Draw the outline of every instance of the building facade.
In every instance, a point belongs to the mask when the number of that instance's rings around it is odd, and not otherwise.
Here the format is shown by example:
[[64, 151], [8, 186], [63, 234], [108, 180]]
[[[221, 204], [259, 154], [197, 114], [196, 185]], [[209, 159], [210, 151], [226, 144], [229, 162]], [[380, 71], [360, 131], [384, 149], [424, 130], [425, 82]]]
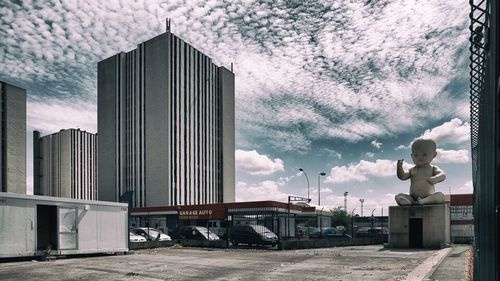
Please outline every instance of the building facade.
[[33, 131], [33, 151], [34, 195], [40, 195], [90, 200], [97, 200], [98, 193], [97, 186], [97, 138], [95, 134], [90, 133], [76, 129], [68, 129], [49, 135], [41, 137], [38, 131]]
[[450, 215], [451, 239], [453, 243], [459, 243], [470, 242], [474, 241], [474, 227], [473, 204], [473, 194], [452, 194], [450, 197]]
[[234, 202], [234, 146], [235, 131], [234, 106], [234, 74], [226, 68], [215, 65], [210, 58], [169, 31], [140, 44], [130, 52], [117, 54], [98, 63], [98, 151], [99, 159], [98, 172], [99, 200], [117, 201], [125, 191], [134, 191], [133, 206], [138, 207], [169, 206]]
[[0, 125], [1, 123], [0, 133], [0, 192], [8, 192], [26, 194], [26, 90], [9, 84], [4, 82], [0, 81]]

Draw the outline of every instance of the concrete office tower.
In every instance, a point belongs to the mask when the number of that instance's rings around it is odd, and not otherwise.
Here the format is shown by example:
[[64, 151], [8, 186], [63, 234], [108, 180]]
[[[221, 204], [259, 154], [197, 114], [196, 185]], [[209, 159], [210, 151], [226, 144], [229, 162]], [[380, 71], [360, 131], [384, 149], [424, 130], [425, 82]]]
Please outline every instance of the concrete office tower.
[[97, 200], [97, 162], [96, 135], [77, 129], [68, 129], [46, 136], [40, 137], [40, 132], [36, 131], [33, 132], [33, 151], [34, 195], [41, 195], [79, 199], [92, 200]]
[[124, 192], [134, 190], [134, 207], [186, 205], [233, 202], [235, 197], [234, 161], [235, 135], [234, 102], [234, 74], [225, 68], [215, 65], [211, 59], [175, 35], [167, 32], [138, 45], [137, 49], [124, 53], [117, 54], [98, 63], [98, 153], [99, 157], [98, 172], [99, 200], [117, 201]]
[[1, 125], [0, 132], [0, 191], [26, 194], [26, 90], [0, 81], [0, 123]]

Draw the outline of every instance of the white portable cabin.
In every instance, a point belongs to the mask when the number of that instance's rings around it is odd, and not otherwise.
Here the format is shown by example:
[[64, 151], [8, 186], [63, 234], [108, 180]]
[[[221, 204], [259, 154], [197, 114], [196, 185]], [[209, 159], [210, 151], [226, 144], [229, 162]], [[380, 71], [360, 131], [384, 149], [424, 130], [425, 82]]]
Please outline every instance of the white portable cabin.
[[64, 255], [121, 252], [128, 252], [128, 205], [124, 203], [80, 200], [65, 198], [7, 193], [0, 192], [0, 257], [14, 257], [52, 255]]

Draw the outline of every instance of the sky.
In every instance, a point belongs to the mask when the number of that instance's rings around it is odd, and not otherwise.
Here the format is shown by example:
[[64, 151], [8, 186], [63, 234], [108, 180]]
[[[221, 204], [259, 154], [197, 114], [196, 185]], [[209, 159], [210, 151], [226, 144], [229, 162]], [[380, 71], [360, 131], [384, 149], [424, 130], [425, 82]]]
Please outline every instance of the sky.
[[409, 191], [409, 182], [397, 180], [396, 159], [404, 159], [406, 168], [412, 167], [409, 145], [418, 137], [432, 138], [438, 143], [438, 155], [433, 162], [446, 172], [448, 178], [435, 186], [437, 191], [456, 194], [472, 192], [469, 125], [468, 24], [468, 1], [402, 0], [329, 1], [315, 0], [236, 0], [226, 1], [100, 0], [92, 1], [64, 0], [22, 1], [0, 0], [0, 80], [27, 89], [27, 186], [32, 191], [32, 130], [40, 130], [43, 135], [72, 127], [96, 133], [97, 123], [97, 62], [122, 51], [129, 51], [142, 42], [164, 32], [166, 18], [171, 18], [171, 31], [228, 69], [233, 62], [236, 87], [236, 201], [274, 200], [286, 202], [289, 195], [307, 197], [309, 192], [312, 205], [318, 205], [319, 182], [322, 207], [329, 208], [344, 206], [344, 192], [348, 192], [347, 211], [361, 214], [360, 199], [364, 199], [364, 215], [387, 213], [387, 206], [395, 205], [394, 194]]

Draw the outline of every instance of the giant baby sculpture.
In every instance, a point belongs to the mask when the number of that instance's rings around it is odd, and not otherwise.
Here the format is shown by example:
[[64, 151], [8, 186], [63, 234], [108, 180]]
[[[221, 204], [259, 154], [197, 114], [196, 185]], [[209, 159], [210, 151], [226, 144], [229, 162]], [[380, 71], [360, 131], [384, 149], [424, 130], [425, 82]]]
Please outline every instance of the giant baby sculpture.
[[403, 169], [403, 159], [397, 161], [397, 175], [399, 179], [404, 180], [411, 179], [410, 190], [409, 194], [400, 193], [394, 197], [399, 206], [415, 205], [442, 204], [444, 201], [444, 194], [441, 192], [435, 192], [434, 184], [444, 181], [446, 177], [444, 172], [438, 167], [430, 164], [433, 159], [437, 154], [436, 149], [436, 143], [430, 139], [416, 139], [412, 145], [412, 152], [411, 156], [415, 166], [413, 167], [407, 172]]

